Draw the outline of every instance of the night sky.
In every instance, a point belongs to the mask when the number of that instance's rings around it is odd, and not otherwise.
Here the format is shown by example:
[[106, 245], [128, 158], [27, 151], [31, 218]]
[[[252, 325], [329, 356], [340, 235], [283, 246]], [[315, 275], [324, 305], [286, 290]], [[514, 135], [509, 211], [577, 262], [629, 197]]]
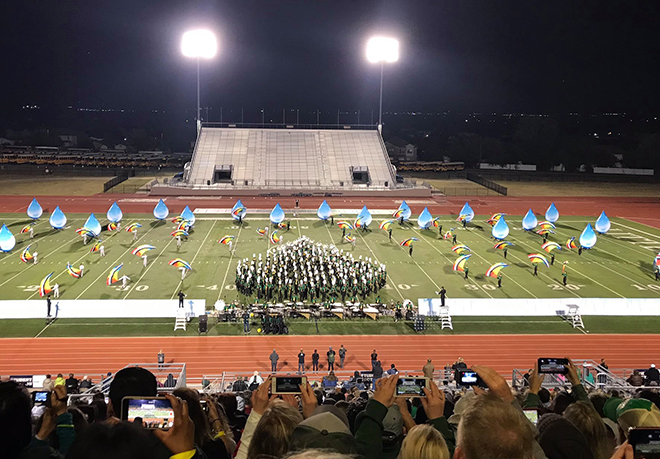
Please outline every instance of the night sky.
[[399, 38], [401, 59], [385, 68], [385, 110], [572, 112], [635, 111], [660, 112], [660, 1], [586, 1], [404, 0], [192, 1], [104, 0], [82, 1], [11, 0], [4, 2], [0, 32], [0, 108], [10, 111], [26, 104], [55, 107], [94, 107], [180, 111], [185, 107], [195, 109], [195, 64], [180, 54], [180, 36], [186, 29], [202, 27], [214, 30], [220, 39], [220, 55], [202, 65], [202, 105], [257, 111], [260, 107], [310, 110], [377, 109], [379, 70], [364, 58], [366, 40], [375, 33]]

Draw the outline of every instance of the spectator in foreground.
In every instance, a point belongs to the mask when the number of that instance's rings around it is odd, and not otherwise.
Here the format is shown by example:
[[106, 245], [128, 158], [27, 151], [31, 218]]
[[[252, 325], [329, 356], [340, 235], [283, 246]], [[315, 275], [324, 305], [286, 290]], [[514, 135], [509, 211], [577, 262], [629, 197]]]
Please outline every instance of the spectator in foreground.
[[43, 383], [42, 387], [44, 391], [52, 391], [54, 387], [54, 383], [51, 378], [51, 376], [50, 374], [46, 374], [46, 377]]
[[[14, 382], [0, 382], [0, 455], [5, 459], [21, 459], [58, 458], [67, 453], [75, 438], [72, 415], [67, 412], [66, 403], [67, 399], [65, 387], [61, 385], [55, 388], [51, 395], [51, 408], [45, 410], [40, 428], [36, 435], [32, 437], [31, 412], [31, 401], [28, 392], [21, 386]], [[48, 446], [47, 439], [55, 430], [59, 446], [59, 452]]]
[[660, 381], [660, 372], [656, 369], [655, 364], [651, 364], [649, 369], [645, 371], [644, 375], [645, 379], [645, 384], [651, 386], [655, 386], [659, 385]]
[[67, 394], [74, 394], [78, 393], [79, 386], [79, 382], [77, 378], [75, 378], [73, 373], [70, 373], [68, 378], [65, 383], [66, 388], [67, 390]]
[[564, 415], [565, 419], [571, 422], [582, 434], [585, 437], [588, 447], [593, 455], [594, 459], [607, 459], [610, 457], [615, 445], [608, 441], [606, 426], [590, 401], [579, 401], [572, 404], [565, 410]]
[[398, 459], [449, 459], [449, 452], [444, 439], [438, 430], [427, 424], [415, 426], [409, 431], [402, 444]]

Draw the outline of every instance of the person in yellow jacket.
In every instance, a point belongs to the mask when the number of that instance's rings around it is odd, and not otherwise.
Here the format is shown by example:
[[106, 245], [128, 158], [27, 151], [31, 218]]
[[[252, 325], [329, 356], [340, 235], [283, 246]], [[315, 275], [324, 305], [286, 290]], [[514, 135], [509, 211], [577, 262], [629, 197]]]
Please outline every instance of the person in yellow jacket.
[[64, 386], [65, 384], [65, 379], [64, 379], [62, 374], [60, 373], [59, 373], [54, 383], [54, 386], [60, 386], [60, 385]]

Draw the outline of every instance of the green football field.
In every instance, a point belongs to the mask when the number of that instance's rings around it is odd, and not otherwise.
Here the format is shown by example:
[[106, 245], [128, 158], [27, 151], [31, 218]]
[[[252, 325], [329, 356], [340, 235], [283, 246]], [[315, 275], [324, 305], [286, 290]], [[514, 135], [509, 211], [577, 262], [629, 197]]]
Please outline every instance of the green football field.
[[[660, 298], [660, 283], [654, 280], [652, 262], [660, 247], [660, 230], [623, 219], [613, 218], [610, 233], [599, 237], [596, 246], [579, 256], [576, 250], [564, 249], [556, 253], [556, 263], [549, 268], [540, 265], [537, 277], [532, 276], [532, 267], [526, 255], [541, 252], [541, 236], [520, 229], [521, 216], [506, 216], [512, 232], [507, 239], [516, 244], [508, 249], [508, 268], [503, 269], [503, 289], [497, 289], [496, 279], [485, 277], [485, 272], [493, 263], [504, 261], [502, 251], [494, 249], [491, 228], [485, 221], [489, 216], [478, 216], [464, 229], [448, 218], [441, 221], [444, 231], [456, 227], [457, 242], [470, 246], [473, 255], [469, 261], [469, 279], [451, 269], [457, 256], [451, 249], [451, 241], [439, 239], [437, 229], [419, 230], [414, 224], [394, 225], [392, 242], [385, 231], [378, 230], [378, 223], [387, 217], [374, 216], [373, 230], [366, 233], [351, 231], [357, 238], [356, 247], [342, 242], [341, 230], [317, 220], [312, 212], [290, 220], [290, 231], [279, 231], [285, 244], [304, 234], [317, 242], [334, 244], [357, 257], [371, 257], [387, 265], [388, 283], [380, 293], [383, 301], [410, 299], [416, 304], [418, 298], [436, 297], [435, 291], [445, 286], [448, 298], [570, 298], [591, 297], [614, 298]], [[13, 214], [4, 214], [0, 218], [16, 236], [17, 246], [9, 253], [0, 254], [0, 300], [39, 299], [38, 284], [49, 272], [54, 272], [51, 283], [58, 283], [61, 299], [161, 299], [174, 301], [179, 288], [190, 298], [205, 298], [209, 309], [217, 300], [251, 302], [255, 300], [238, 295], [234, 284], [237, 259], [265, 253], [271, 245], [268, 239], [258, 234], [256, 229], [268, 225], [268, 215], [248, 215], [248, 219], [239, 227], [226, 216], [198, 215], [194, 230], [178, 250], [174, 238], [170, 236], [175, 226], [172, 222], [155, 222], [150, 214], [124, 215], [123, 226], [136, 222], [142, 223], [137, 241], [126, 231], [101, 234], [107, 255], [101, 259], [98, 253], [90, 253], [91, 244], [85, 246], [74, 230], [83, 224], [88, 215], [69, 214], [68, 230], [52, 230], [45, 218], [35, 226], [35, 239], [29, 240], [26, 234], [17, 234], [28, 221]], [[557, 223], [557, 233], [548, 238], [564, 246], [571, 236], [579, 237], [587, 222], [593, 223], [594, 218], [564, 217]], [[105, 285], [109, 271], [120, 263], [124, 265], [120, 273], [131, 278], [127, 289]], [[25, 331], [18, 332], [18, 321], [10, 320], [0, 325], [1, 335], [34, 336], [27, 320]], [[466, 328], [474, 332], [491, 332], [491, 319], [466, 318]], [[39, 254], [38, 265], [22, 263], [20, 253], [30, 242]], [[177, 256], [190, 263], [193, 269], [182, 282], [179, 270], [167, 264]], [[147, 267], [131, 251], [140, 244], [152, 244], [157, 248], [150, 252]], [[67, 261], [74, 266], [85, 265], [85, 277], [76, 280], [65, 271]], [[616, 331], [627, 326], [623, 321], [603, 321], [603, 331]], [[69, 336], [90, 333], [89, 326], [73, 325], [76, 321], [71, 321]], [[411, 237], [417, 237], [412, 257], [398, 242]], [[217, 240], [226, 235], [235, 235], [234, 254]], [[112, 334], [134, 334], [128, 325], [111, 325]], [[541, 322], [522, 329], [531, 333], [554, 327]], [[562, 261], [568, 261], [568, 286], [562, 286]], [[349, 330], [346, 325], [323, 322], [327, 332], [334, 327]], [[315, 329], [301, 322], [299, 333], [316, 333]], [[393, 333], [405, 333], [404, 325], [391, 323]], [[558, 318], [549, 318], [559, 329], [570, 331]], [[163, 323], [163, 329], [172, 330], [168, 320], [160, 319], [153, 324]], [[228, 335], [232, 324], [218, 324]], [[659, 325], [654, 318], [642, 323]], [[80, 324], [95, 322], [81, 319]]]

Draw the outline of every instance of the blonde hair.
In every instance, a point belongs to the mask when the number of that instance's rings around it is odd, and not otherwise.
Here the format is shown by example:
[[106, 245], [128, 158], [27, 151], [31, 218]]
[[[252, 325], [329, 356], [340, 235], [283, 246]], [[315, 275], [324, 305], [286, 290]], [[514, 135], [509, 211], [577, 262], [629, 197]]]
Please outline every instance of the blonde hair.
[[274, 400], [265, 411], [262, 417], [256, 427], [248, 449], [247, 459], [256, 459], [263, 455], [278, 458], [283, 457], [289, 449], [289, 445], [293, 431], [298, 424], [303, 421], [302, 416], [299, 411], [294, 408], [290, 405], [280, 400]]
[[445, 440], [439, 431], [432, 426], [426, 424], [424, 425], [418, 425], [414, 427], [409, 431], [402, 444], [398, 459], [450, 459], [449, 452]]
[[592, 453], [595, 459], [608, 459], [612, 453], [613, 445], [608, 445], [607, 432], [605, 424], [602, 419], [593, 406], [591, 402], [578, 401], [569, 405], [564, 412], [563, 416], [577, 427], [577, 428], [585, 437]]

